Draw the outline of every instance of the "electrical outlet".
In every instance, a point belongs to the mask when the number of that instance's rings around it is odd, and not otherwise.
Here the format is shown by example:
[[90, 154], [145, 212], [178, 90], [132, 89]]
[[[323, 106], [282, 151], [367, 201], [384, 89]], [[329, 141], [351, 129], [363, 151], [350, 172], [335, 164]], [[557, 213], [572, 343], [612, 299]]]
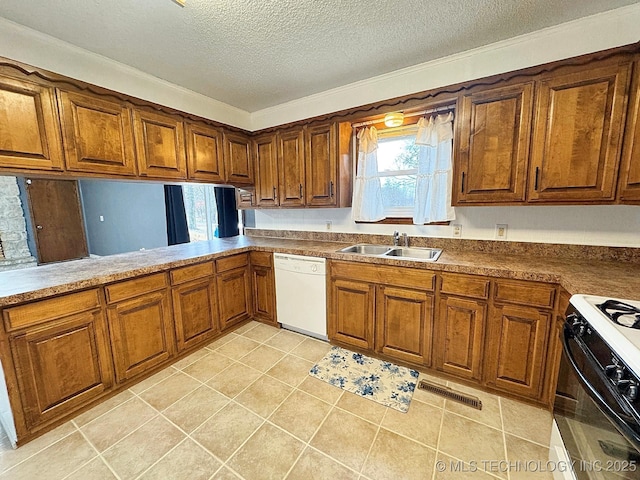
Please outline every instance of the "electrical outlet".
[[502, 240], [506, 240], [507, 236], [507, 232], [508, 226], [507, 224], [496, 224], [495, 231], [495, 239]]
[[452, 236], [456, 238], [461, 238], [462, 234], [462, 228], [461, 224], [453, 224], [452, 227], [453, 227], [453, 231]]
[[326, 221], [326, 230], [332, 230], [332, 221]]

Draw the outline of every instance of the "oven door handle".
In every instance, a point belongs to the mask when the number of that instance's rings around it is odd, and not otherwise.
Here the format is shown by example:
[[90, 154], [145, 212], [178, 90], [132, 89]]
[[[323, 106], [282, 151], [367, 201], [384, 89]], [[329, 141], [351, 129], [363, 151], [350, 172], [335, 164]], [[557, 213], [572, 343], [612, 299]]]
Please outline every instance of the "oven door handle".
[[637, 447], [635, 448], [640, 448], [640, 434], [633, 429], [626, 420], [625, 420], [615, 411], [610, 407], [602, 396], [589, 382], [578, 366], [574, 356], [569, 345], [569, 340], [573, 338], [578, 346], [583, 352], [591, 365], [597, 372], [600, 367], [594, 364], [589, 353], [583, 348], [579, 339], [575, 337], [574, 333], [569, 325], [565, 325], [562, 338], [563, 342], [563, 349], [567, 359], [572, 369], [589, 396], [603, 413], [603, 414], [609, 418], [623, 435]]

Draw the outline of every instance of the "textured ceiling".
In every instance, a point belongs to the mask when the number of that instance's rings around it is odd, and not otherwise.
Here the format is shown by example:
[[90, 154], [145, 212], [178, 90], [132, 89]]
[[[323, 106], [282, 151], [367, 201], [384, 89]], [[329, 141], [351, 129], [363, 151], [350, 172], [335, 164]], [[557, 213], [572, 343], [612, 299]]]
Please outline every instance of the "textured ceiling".
[[636, 0], [279, 0], [187, 0], [184, 9], [170, 0], [21, 0], [0, 2], [0, 16], [242, 109], [251, 112], [364, 79], [575, 19], [640, 1]]

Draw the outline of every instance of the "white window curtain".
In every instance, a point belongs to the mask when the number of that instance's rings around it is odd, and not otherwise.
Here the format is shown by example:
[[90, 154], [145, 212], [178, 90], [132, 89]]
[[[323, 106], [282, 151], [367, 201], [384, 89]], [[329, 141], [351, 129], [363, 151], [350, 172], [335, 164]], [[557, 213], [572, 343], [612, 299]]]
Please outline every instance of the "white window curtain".
[[413, 223], [417, 225], [451, 220], [455, 219], [455, 211], [451, 205], [452, 191], [452, 163], [453, 113], [436, 116], [438, 117], [421, 118], [418, 123], [418, 130], [415, 144], [420, 145]]
[[368, 127], [360, 131], [358, 135], [359, 146], [356, 176], [354, 184], [353, 200], [352, 205], [352, 217], [353, 221], [373, 222], [381, 220], [385, 218], [382, 197], [380, 179], [378, 175], [377, 152], [377, 130], [373, 127]]

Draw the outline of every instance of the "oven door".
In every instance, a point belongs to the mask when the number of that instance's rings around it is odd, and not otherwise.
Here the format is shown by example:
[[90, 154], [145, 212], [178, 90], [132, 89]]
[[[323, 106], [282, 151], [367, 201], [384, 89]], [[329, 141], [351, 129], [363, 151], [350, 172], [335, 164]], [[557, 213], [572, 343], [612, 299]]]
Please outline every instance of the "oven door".
[[573, 464], [575, 477], [579, 480], [597, 479], [602, 480], [640, 479], [640, 443], [638, 435], [640, 427], [617, 400], [601, 367], [584, 339], [575, 337], [567, 325], [563, 334], [564, 353], [560, 373], [558, 393], [554, 407], [554, 417], [565, 448]]

